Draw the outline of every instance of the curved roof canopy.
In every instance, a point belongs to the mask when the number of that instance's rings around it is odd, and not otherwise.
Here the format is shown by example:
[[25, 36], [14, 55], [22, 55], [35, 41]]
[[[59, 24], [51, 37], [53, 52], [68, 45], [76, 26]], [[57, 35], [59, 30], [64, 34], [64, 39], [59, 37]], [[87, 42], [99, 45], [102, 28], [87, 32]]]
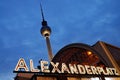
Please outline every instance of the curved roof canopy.
[[92, 47], [88, 45], [81, 43], [72, 43], [74, 44], [70, 44], [66, 46], [59, 50], [55, 56], [54, 57], [52, 61], [52, 62], [56, 62], [70, 64], [78, 64], [87, 65], [100, 66], [104, 66], [102, 67], [107, 66], [107, 64], [105, 60], [101, 57], [99, 52], [98, 52]]

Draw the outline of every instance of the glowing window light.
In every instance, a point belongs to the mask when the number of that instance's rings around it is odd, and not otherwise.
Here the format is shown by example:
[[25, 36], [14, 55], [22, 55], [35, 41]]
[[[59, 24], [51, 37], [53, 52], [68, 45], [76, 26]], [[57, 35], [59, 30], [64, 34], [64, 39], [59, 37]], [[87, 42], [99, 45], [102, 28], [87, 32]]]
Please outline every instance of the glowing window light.
[[87, 51], [87, 54], [90, 55], [93, 53], [91, 51]]

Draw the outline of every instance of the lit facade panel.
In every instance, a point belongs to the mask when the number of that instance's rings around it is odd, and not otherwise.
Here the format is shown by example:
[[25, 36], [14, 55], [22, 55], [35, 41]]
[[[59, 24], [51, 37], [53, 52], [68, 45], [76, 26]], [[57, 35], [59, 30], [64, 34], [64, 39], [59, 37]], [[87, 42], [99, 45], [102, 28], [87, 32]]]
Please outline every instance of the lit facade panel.
[[37, 79], [35, 80], [57, 80], [57, 78], [55, 77], [37, 77]]

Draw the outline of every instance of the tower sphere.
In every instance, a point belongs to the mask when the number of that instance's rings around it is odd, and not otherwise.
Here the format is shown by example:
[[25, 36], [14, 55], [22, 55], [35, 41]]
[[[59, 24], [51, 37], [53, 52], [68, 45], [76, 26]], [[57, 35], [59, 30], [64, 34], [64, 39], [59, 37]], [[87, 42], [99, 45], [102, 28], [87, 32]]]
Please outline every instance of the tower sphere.
[[40, 31], [42, 35], [42, 36], [47, 37], [49, 37], [51, 33], [51, 28], [48, 26], [43, 26]]

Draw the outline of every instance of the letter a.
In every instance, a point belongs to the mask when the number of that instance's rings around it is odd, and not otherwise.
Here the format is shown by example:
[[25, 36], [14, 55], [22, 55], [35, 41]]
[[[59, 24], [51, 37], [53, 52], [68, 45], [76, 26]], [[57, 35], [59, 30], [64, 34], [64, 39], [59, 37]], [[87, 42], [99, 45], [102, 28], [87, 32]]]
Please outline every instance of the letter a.
[[25, 61], [23, 58], [20, 58], [15, 68], [15, 71], [18, 71], [20, 69], [24, 69], [25, 71], [29, 71]]

